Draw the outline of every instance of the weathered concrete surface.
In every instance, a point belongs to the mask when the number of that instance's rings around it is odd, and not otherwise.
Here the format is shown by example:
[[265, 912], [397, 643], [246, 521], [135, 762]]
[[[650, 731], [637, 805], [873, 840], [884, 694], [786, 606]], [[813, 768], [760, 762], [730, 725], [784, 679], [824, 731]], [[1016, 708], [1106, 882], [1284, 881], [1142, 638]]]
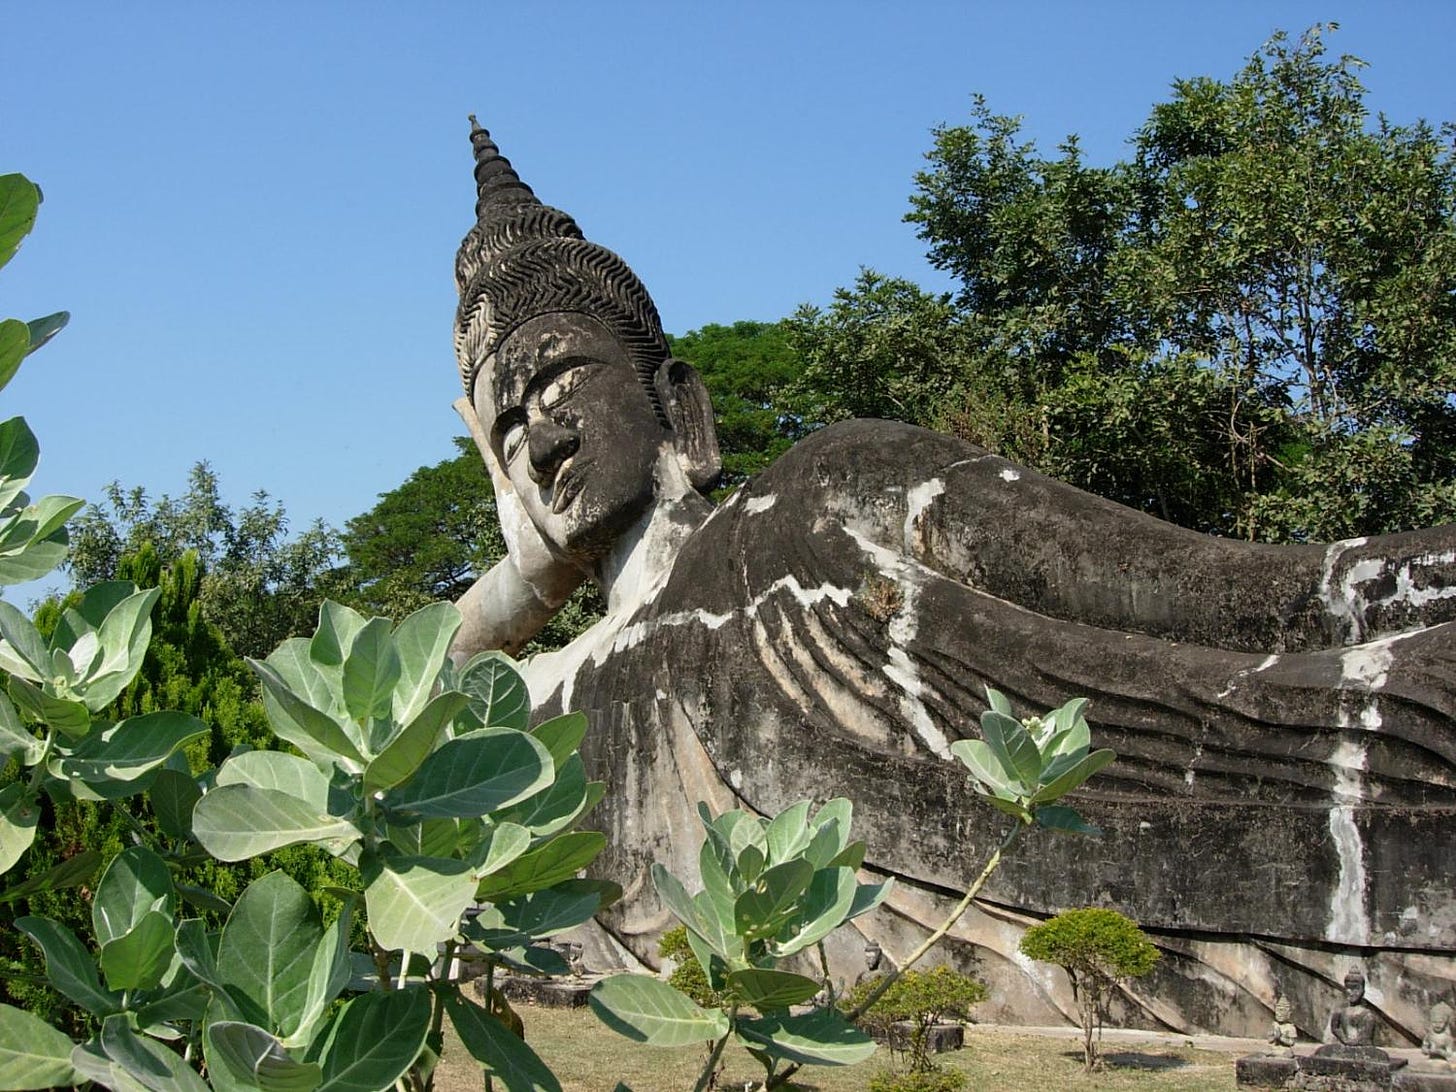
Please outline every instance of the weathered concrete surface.
[[[943, 896], [972, 877], [1001, 832], [1001, 817], [974, 798], [958, 765], [944, 759], [950, 741], [974, 733], [988, 682], [1028, 713], [1088, 694], [1095, 741], [1122, 755], [1076, 802], [1107, 834], [1097, 841], [1034, 832], [1005, 863], [960, 936], [955, 958], [992, 981], [1000, 1018], [1039, 1021], [1075, 1011], [1060, 975], [1027, 963], [1014, 948], [1023, 926], [1071, 905], [1116, 906], [1151, 930], [1167, 955], [1159, 972], [1128, 990], [1127, 1019], [1239, 1035], [1262, 1035], [1281, 983], [1305, 1032], [1318, 1029], [1352, 960], [1364, 962], [1389, 1042], [1417, 1040], [1425, 1007], [1455, 979], [1456, 909], [1449, 872], [1456, 853], [1455, 626], [1455, 528], [1377, 541], [1276, 550], [1196, 536], [1057, 484], [944, 436], [885, 422], [855, 422], [820, 432], [735, 496], [690, 537], [650, 600], [528, 667], [540, 717], [579, 708], [591, 718], [588, 761], [610, 787], [603, 814], [611, 846], [603, 865], [630, 894], [608, 925], [643, 958], [668, 918], [653, 899], [646, 869], [656, 859], [694, 877], [697, 800], [771, 813], [800, 798], [851, 797], [871, 869], [900, 878], [900, 893], [867, 925], [897, 958], [953, 902]], [[1391, 632], [1421, 608], [1434, 626]], [[1354, 579], [1381, 566], [1399, 578]]]

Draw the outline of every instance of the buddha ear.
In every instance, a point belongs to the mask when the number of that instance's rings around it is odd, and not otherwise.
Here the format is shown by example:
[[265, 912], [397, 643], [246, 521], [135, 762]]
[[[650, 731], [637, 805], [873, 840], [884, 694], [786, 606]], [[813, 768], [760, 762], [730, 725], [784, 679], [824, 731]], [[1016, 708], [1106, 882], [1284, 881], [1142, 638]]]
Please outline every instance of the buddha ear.
[[655, 377], [655, 385], [659, 400], [669, 420], [679, 458], [693, 486], [701, 492], [708, 492], [717, 481], [721, 472], [721, 459], [714, 425], [712, 408], [706, 386], [701, 377], [691, 365], [669, 356], [659, 367]]

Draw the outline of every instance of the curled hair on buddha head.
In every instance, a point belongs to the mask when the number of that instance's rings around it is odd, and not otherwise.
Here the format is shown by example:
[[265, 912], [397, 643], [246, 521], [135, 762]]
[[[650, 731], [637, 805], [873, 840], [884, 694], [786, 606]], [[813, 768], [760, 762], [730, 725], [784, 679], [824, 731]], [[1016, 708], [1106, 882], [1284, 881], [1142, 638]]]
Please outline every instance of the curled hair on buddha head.
[[540, 203], [472, 114], [471, 119], [477, 188], [476, 221], [461, 243], [455, 267], [459, 301], [455, 326], [455, 349], [465, 391], [471, 398], [483, 362], [517, 326], [536, 316], [556, 312], [578, 312], [598, 319], [621, 340], [660, 423], [672, 427], [656, 387], [656, 372], [670, 354], [655, 305], [638, 278], [618, 255], [585, 239], [570, 215]]

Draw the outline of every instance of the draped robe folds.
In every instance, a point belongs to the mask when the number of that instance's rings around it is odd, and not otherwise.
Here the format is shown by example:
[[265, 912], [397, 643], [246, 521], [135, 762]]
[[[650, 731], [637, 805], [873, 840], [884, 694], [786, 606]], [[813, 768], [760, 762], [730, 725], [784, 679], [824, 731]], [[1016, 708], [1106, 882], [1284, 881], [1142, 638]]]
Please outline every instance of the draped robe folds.
[[[1062, 978], [1016, 953], [1022, 929], [1053, 912], [1082, 905], [1113, 906], [1137, 920], [1165, 950], [1158, 972], [1128, 987], [1125, 1018], [1183, 1029], [1263, 1036], [1277, 992], [1290, 996], [1300, 1024], [1316, 1028], [1340, 997], [1340, 979], [1352, 961], [1362, 962], [1391, 1041], [1418, 1036], [1427, 1005], [1456, 982], [1456, 670], [1456, 527], [1325, 545], [1271, 547], [1200, 536], [1081, 492], [950, 437], [890, 422], [853, 421], [817, 432], [730, 498], [690, 537], [660, 581], [562, 651], [533, 658], [526, 670], [540, 717], [581, 709], [592, 725], [584, 750], [591, 772], [609, 785], [597, 819], [610, 840], [601, 868], [627, 890], [603, 924], [642, 958], [671, 921], [656, 899], [647, 870], [655, 859], [695, 884], [699, 801], [771, 814], [799, 799], [851, 798], [857, 835], [867, 841], [866, 875], [897, 878], [888, 906], [858, 924], [898, 959], [943, 916], [998, 842], [1008, 820], [976, 798], [948, 743], [977, 733], [987, 684], [1005, 692], [1022, 716], [1086, 695], [1094, 742], [1120, 755], [1071, 801], [1106, 833], [1100, 840], [1034, 830], [1019, 843], [952, 936], [950, 955], [993, 987], [982, 1017], [1041, 1022], [1076, 1013]], [[852, 968], [864, 946], [859, 934], [836, 939], [833, 960]]]

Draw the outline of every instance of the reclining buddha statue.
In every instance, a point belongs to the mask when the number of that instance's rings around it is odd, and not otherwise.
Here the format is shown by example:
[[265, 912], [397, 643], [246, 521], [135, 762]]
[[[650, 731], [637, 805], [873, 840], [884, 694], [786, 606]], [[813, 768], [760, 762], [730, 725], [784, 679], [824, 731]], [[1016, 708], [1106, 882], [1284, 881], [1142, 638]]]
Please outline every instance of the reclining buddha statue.
[[1195, 534], [1060, 483], [950, 436], [880, 419], [843, 422], [814, 433], [714, 509], [707, 498], [720, 461], [704, 382], [670, 352], [649, 293], [619, 256], [586, 239], [572, 217], [539, 201], [483, 128], [474, 127], [476, 220], [458, 251], [455, 347], [466, 396], [459, 404], [492, 476], [509, 554], [462, 597], [457, 658], [491, 647], [516, 653], [586, 579], [602, 589], [607, 615], [565, 648], [532, 657], [523, 668], [539, 718], [580, 709], [592, 723], [583, 754], [609, 790], [598, 816], [610, 841], [603, 867], [627, 892], [601, 923], [623, 946], [649, 961], [668, 919], [647, 878], [651, 861], [695, 877], [698, 802], [771, 814], [800, 799], [851, 798], [870, 876], [898, 879], [890, 899], [829, 953], [850, 978], [867, 938], [898, 959], [938, 921], [1001, 835], [1006, 818], [978, 801], [948, 746], [976, 729], [991, 685], [1027, 716], [1085, 695], [1095, 742], [1120, 756], [1076, 795], [1077, 808], [1106, 832], [1100, 840], [1040, 831], [1023, 841], [949, 939], [948, 955], [992, 986], [987, 1017], [1045, 1023], [1076, 1011], [1064, 981], [1018, 955], [1021, 930], [1069, 906], [1112, 906], [1137, 919], [1165, 951], [1159, 972], [1130, 989], [1128, 1018], [1184, 1029], [1262, 1035], [1280, 983], [1306, 1027], [1328, 1010], [1352, 957], [1369, 969], [1371, 1001], [1398, 1040], [1456, 977], [1456, 726], [1456, 526], [1320, 545], [1271, 546]]

